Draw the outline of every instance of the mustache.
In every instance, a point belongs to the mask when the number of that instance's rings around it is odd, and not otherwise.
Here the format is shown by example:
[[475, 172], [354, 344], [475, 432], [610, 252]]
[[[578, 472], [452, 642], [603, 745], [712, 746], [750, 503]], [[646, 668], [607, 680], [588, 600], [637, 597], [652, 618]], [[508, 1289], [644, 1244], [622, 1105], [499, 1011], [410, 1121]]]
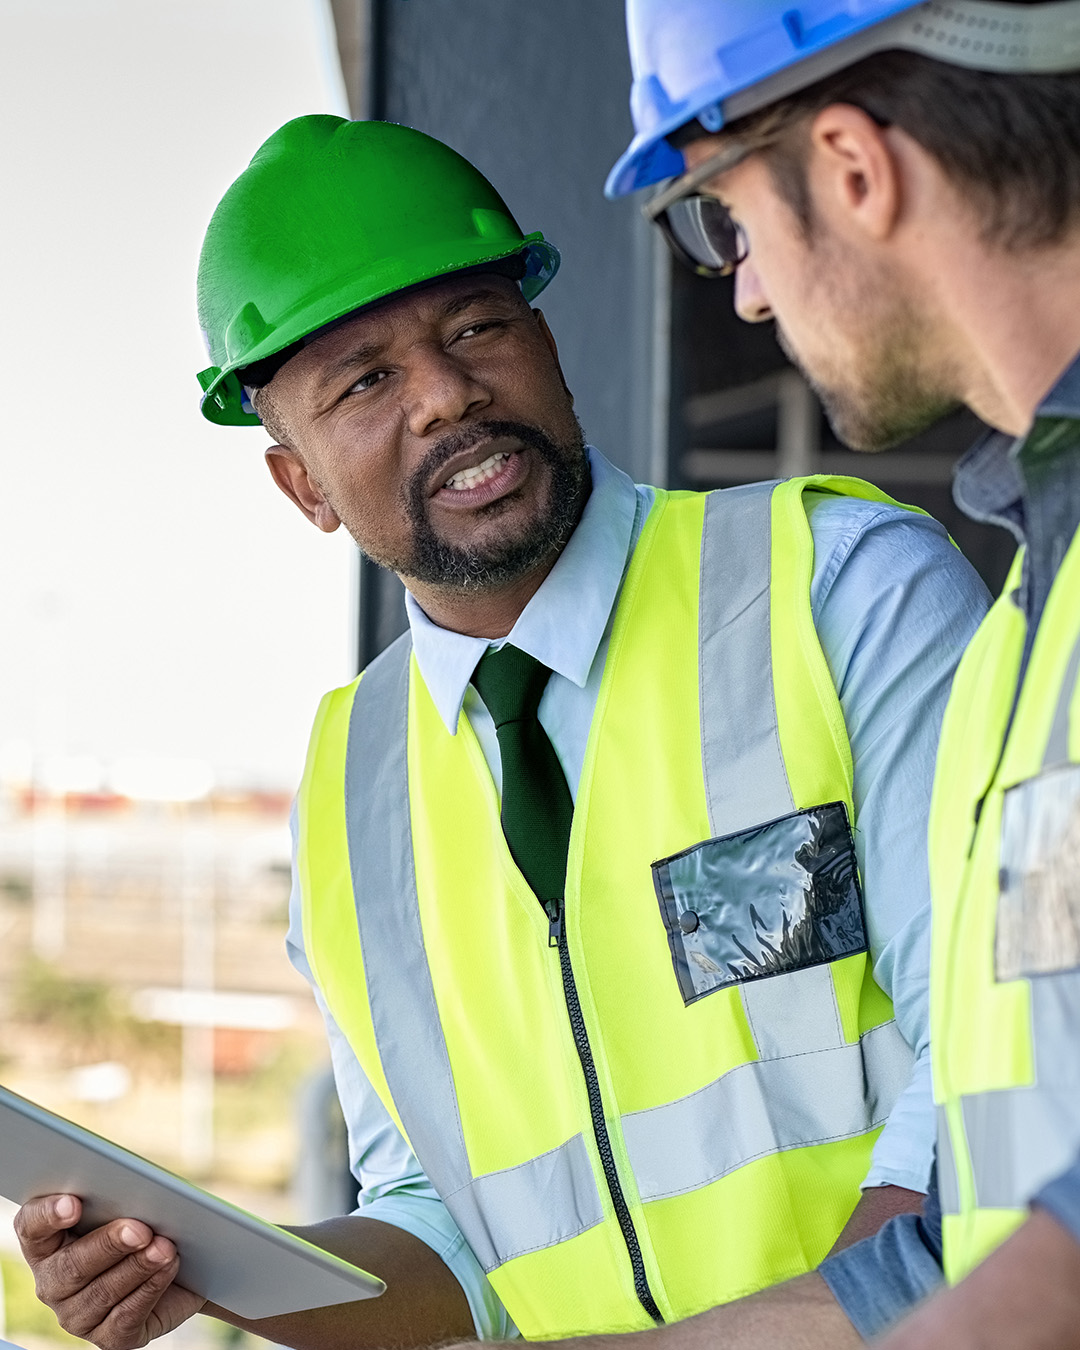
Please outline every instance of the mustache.
[[404, 492], [410, 516], [422, 515], [427, 497], [427, 486], [440, 468], [459, 454], [487, 441], [499, 438], [513, 439], [536, 451], [547, 463], [556, 462], [559, 457], [558, 448], [547, 434], [533, 425], [506, 420], [492, 420], [477, 422], [448, 433], [433, 444], [406, 484]]

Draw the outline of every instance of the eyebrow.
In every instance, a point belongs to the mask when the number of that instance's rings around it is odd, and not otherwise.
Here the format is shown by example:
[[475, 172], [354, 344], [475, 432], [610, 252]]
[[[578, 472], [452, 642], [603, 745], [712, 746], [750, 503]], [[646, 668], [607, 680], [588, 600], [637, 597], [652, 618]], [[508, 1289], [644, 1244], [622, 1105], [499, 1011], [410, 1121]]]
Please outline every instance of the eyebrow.
[[[355, 367], [365, 365], [379, 357], [387, 346], [386, 340], [375, 339], [350, 348], [319, 375], [318, 387], [321, 392]], [[509, 298], [504, 292], [493, 287], [482, 287], [446, 301], [440, 308], [440, 315], [445, 318], [452, 317], [476, 304], [493, 301], [507, 303]]]
[[475, 304], [495, 300], [505, 303], [509, 302], [510, 297], [501, 290], [490, 287], [482, 287], [446, 302], [442, 308], [442, 314], [446, 317], [452, 317]]
[[377, 358], [386, 346], [385, 341], [376, 340], [351, 347], [333, 363], [323, 369], [318, 378], [317, 387], [321, 391], [355, 367], [365, 365]]

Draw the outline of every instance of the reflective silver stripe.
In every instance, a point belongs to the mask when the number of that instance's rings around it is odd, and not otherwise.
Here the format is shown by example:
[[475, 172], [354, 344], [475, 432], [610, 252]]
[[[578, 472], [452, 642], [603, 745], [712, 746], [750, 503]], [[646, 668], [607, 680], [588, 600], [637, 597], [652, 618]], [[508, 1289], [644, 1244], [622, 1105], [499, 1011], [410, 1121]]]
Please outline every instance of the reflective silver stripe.
[[442, 1197], [486, 1272], [516, 1256], [564, 1241], [602, 1222], [603, 1211], [586, 1145], [580, 1133], [559, 1148], [518, 1166], [478, 1177], [464, 1190]]
[[960, 1211], [958, 1182], [955, 1156], [948, 1121], [947, 1111], [940, 1105], [936, 1109], [937, 1124], [936, 1159], [937, 1183], [941, 1208], [944, 1214], [956, 1214]]
[[345, 779], [345, 799], [351, 871], [371, 1014], [386, 1076], [408, 1137], [426, 1172], [486, 1272], [516, 1255], [555, 1244], [602, 1221], [603, 1211], [585, 1146], [579, 1134], [553, 1151], [510, 1169], [473, 1178], [463, 1137], [459, 1107], [424, 946], [411, 844], [407, 765], [410, 640], [405, 634], [367, 668], [356, 694], [350, 720]]
[[784, 975], [750, 981], [740, 986], [740, 993], [760, 1059], [766, 1059], [811, 1053], [818, 1050], [836, 1048], [845, 1044], [830, 966], [826, 964], [800, 970]]
[[458, 1190], [470, 1180], [454, 1086], [423, 941], [410, 832], [407, 760], [408, 689], [411, 640], [406, 633], [368, 667], [357, 689], [350, 720], [345, 779], [346, 814], [353, 888], [370, 1006], [377, 1040], [394, 1099], [415, 1151], [424, 1158], [428, 1175], [441, 1193]]
[[1080, 970], [1075, 968], [1032, 977], [1030, 982], [1031, 1031], [1034, 1050], [1035, 1076], [1037, 1084], [1067, 1088], [1076, 1093], [1077, 1112], [1080, 1117], [1080, 1060], [1076, 1048], [1080, 1035]]
[[964, 1127], [972, 1162], [976, 1206], [983, 1208], [1023, 1209], [1041, 1186], [1073, 1164], [1080, 1144], [1080, 1119], [1075, 1088], [1062, 1091], [1029, 1086], [965, 1096], [962, 1101]]
[[772, 678], [770, 616], [772, 482], [712, 492], [706, 499], [701, 555], [699, 674], [704, 779], [712, 837], [721, 837], [789, 813], [795, 808], [780, 746]]
[[1080, 1058], [1075, 1054], [1080, 1024], [1080, 971], [1071, 970], [1034, 976], [1030, 979], [1031, 1029], [1035, 1059], [1035, 1084], [965, 1095], [961, 1099], [961, 1109], [973, 1175], [976, 1206], [988, 1208], [1023, 1209], [1041, 1186], [1072, 1165], [1080, 1148]]
[[812, 1053], [744, 1063], [689, 1097], [622, 1117], [625, 1140], [642, 1201], [656, 1200], [695, 1190], [761, 1157], [815, 1144], [858, 1136], [883, 1123], [910, 1075], [911, 1053], [893, 1021], [868, 1031], [858, 1043]]
[[1080, 671], [1080, 636], [1070, 655], [1060, 691], [1041, 768], [1046, 769], [1068, 763], [1070, 758], [1069, 753], [1070, 725], [1069, 709]]

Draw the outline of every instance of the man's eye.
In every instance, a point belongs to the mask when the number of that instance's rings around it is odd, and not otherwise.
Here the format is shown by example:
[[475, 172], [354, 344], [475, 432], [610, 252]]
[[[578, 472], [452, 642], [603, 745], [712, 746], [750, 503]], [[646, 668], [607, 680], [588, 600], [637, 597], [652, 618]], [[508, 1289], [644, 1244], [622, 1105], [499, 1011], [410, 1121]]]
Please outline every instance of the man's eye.
[[478, 320], [458, 332], [458, 338], [473, 336], [500, 326], [497, 320]]
[[362, 392], [371, 388], [386, 377], [387, 372], [383, 370], [377, 370], [368, 373], [359, 378], [350, 388], [348, 392]]

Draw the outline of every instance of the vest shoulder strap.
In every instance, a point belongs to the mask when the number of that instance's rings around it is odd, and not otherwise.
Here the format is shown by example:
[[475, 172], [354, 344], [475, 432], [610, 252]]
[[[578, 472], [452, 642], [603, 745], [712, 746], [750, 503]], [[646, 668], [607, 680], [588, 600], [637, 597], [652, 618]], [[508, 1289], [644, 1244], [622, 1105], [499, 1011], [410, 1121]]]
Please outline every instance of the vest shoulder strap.
[[699, 674], [703, 764], [711, 832], [717, 838], [792, 812], [794, 802], [780, 743], [776, 699], [770, 695], [773, 682], [771, 557], [773, 481], [711, 492], [706, 498], [701, 547], [699, 615]]

